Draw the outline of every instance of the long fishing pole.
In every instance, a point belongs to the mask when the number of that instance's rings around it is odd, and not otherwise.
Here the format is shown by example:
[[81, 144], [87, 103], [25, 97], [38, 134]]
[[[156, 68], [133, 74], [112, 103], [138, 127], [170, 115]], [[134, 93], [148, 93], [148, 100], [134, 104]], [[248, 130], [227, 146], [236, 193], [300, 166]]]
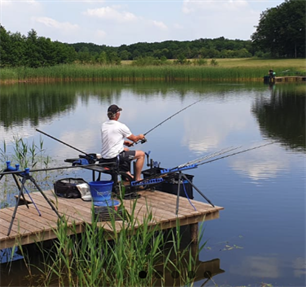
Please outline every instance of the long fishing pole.
[[[186, 162], [186, 164], [182, 164], [176, 167], [169, 169], [161, 170], [161, 173], [156, 175], [152, 175], [141, 180], [138, 182], [144, 182], [153, 178], [159, 177], [163, 177], [172, 174], [182, 171], [186, 169], [192, 169], [196, 168], [201, 165], [216, 161], [224, 158], [232, 156], [249, 151], [256, 149], [273, 144], [279, 141], [273, 141], [268, 143], [267, 143], [250, 148], [237, 152], [226, 155], [223, 156], [218, 158], [207, 161], [201, 162], [197, 162], [199, 161], [195, 160], [196, 163], [190, 164], [188, 166]], [[220, 151], [220, 154], [223, 154], [230, 151], [231, 150]], [[232, 149], [236, 149], [238, 148], [234, 148]], [[215, 153], [216, 155], [217, 157], [217, 153]]]
[[159, 126], [163, 124], [165, 122], [169, 120], [173, 117], [186, 109], [199, 102], [203, 100], [201, 99], [185, 107], [172, 115], [164, 120], [160, 123], [155, 126], [145, 133], [144, 134], [145, 136], [149, 133], [155, 129]]
[[211, 158], [219, 156], [223, 154], [228, 153], [239, 148], [241, 148], [241, 146], [237, 147], [234, 147], [226, 148], [208, 155], [192, 160], [178, 166], [177, 167], [179, 168], [190, 165], [195, 164], [197, 164], [204, 161], [205, 160], [207, 160]]
[[38, 129], [35, 130], [57, 141], [71, 148], [84, 154], [87, 156], [91, 157], [90, 155], [85, 152], [74, 147], [54, 137]]
[[[53, 167], [41, 169], [35, 169], [15, 170], [3, 171], [1, 172], [0, 170], [0, 178], [5, 175], [14, 174], [18, 175], [19, 174], [24, 174], [28, 172], [35, 172], [48, 171], [65, 169], [78, 168], [86, 168], [94, 166], [97, 166], [97, 164], [84, 164], [78, 165], [77, 163], [77, 165], [58, 167]], [[98, 165], [101, 166], [101, 164]]]
[[202, 162], [197, 164], [197, 166], [209, 163], [225, 158], [239, 154], [256, 149], [273, 144], [279, 141], [274, 141], [264, 144], [256, 146], [252, 148], [250, 148], [237, 152], [231, 154], [225, 155], [221, 157], [207, 161]]

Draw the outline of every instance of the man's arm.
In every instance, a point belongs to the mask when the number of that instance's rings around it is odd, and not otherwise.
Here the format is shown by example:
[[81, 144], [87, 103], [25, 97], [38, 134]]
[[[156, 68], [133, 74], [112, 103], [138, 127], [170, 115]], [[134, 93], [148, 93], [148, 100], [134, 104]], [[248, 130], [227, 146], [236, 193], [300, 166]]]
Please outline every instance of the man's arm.
[[140, 140], [144, 139], [146, 137], [142, 134], [136, 135], [138, 136], [131, 134], [133, 135], [131, 135], [128, 137], [126, 138], [128, 139], [135, 143], [139, 141]]

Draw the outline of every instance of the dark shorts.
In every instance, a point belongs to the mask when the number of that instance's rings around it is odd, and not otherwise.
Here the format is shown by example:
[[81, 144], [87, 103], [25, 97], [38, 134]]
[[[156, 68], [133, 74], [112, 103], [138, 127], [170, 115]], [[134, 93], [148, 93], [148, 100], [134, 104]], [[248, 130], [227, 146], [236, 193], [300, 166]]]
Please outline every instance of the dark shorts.
[[[119, 154], [119, 162], [120, 170], [127, 172], [129, 172], [131, 171], [130, 166], [130, 162], [134, 159], [136, 151], [124, 151]], [[99, 161], [103, 163], [108, 162], [115, 162], [117, 161], [117, 157], [109, 159], [105, 159], [103, 158]]]
[[119, 154], [120, 163], [119, 161], [120, 169], [122, 169], [124, 171], [129, 172], [131, 171], [130, 164], [130, 162], [134, 159], [136, 151], [124, 151], [123, 152]]

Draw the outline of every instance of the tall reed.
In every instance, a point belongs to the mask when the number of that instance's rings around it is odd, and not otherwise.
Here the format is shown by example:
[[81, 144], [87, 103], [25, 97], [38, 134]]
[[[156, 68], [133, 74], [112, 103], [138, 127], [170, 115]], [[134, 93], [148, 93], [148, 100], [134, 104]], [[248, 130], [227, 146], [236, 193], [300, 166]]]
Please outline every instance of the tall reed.
[[[24, 138], [14, 137], [13, 142], [9, 145], [3, 140], [3, 147], [0, 147], [0, 170], [5, 171], [7, 167], [7, 162], [8, 160], [13, 168], [18, 164], [19, 166], [19, 170], [23, 170], [26, 168], [34, 169], [36, 168], [43, 169], [48, 167], [50, 163], [50, 157], [45, 155], [44, 143], [41, 137], [38, 144], [34, 142], [36, 141], [29, 142], [23, 139]], [[5, 198], [0, 202], [0, 208], [2, 207], [11, 206], [15, 205], [15, 199], [13, 195], [16, 191], [16, 185], [12, 177], [8, 173], [8, 175], [3, 176], [0, 182], [0, 186], [1, 198]], [[52, 181], [51, 176], [52, 172], [38, 172], [32, 175], [47, 188]]]
[[[85, 224], [84, 232], [78, 235], [74, 224], [68, 225], [68, 217], [58, 222], [58, 226], [54, 231], [57, 237], [53, 247], [48, 251], [44, 268], [41, 268], [40, 284], [46, 286], [56, 285], [61, 286], [152, 286], [156, 285], [163, 286], [167, 285], [164, 274], [169, 271], [175, 271], [176, 282], [191, 287], [194, 283], [194, 275], [197, 269], [196, 259], [204, 244], [198, 250], [197, 255], [191, 252], [190, 246], [182, 251], [180, 247], [181, 241], [180, 229], [178, 220], [176, 228], [170, 232], [170, 236], [166, 237], [157, 225], [152, 226], [153, 214], [148, 205], [146, 214], [140, 223], [137, 219], [136, 199], [130, 213], [124, 211], [119, 221], [115, 219], [114, 214], [109, 211], [110, 219], [109, 224], [114, 231], [110, 234], [101, 226], [97, 218], [93, 217], [91, 224]], [[155, 267], [161, 261], [163, 265], [162, 275], [156, 271]], [[118, 231], [118, 224], [122, 225]], [[199, 239], [202, 240], [202, 231]], [[66, 235], [72, 232], [72, 236]], [[166, 249], [167, 244], [171, 247]], [[42, 249], [42, 253], [47, 251]]]
[[[125, 82], [158, 80], [159, 81], [252, 81], [261, 81], [273, 64], [269, 61], [261, 62], [257, 66], [255, 61], [250, 61], [250, 65], [235, 63], [230, 66], [222, 66], [222, 60], [213, 60], [210, 65], [178, 65], [170, 64], [158, 66], [154, 65], [137, 66], [131, 65], [111, 66], [71, 64], [40, 68], [26, 68], [22, 67], [14, 68], [6, 68], [1, 70], [0, 79], [2, 83], [18, 81], [21, 82], [43, 82], [66, 81], [120, 81]], [[283, 71], [288, 71], [285, 75], [295, 75], [301, 67], [293, 62], [293, 68], [284, 61], [284, 65], [279, 64], [275, 69], [277, 75], [282, 75]], [[298, 72], [305, 75], [305, 71]]]

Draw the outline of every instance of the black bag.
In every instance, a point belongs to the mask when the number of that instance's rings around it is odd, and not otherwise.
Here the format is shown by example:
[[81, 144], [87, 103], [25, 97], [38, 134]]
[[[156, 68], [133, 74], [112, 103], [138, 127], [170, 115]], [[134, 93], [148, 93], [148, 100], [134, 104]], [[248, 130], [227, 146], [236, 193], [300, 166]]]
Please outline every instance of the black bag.
[[77, 187], [78, 184], [87, 183], [87, 182], [80, 178], [66, 178], [56, 181], [54, 184], [54, 190], [56, 195], [60, 197], [69, 198], [81, 198], [81, 194]]

